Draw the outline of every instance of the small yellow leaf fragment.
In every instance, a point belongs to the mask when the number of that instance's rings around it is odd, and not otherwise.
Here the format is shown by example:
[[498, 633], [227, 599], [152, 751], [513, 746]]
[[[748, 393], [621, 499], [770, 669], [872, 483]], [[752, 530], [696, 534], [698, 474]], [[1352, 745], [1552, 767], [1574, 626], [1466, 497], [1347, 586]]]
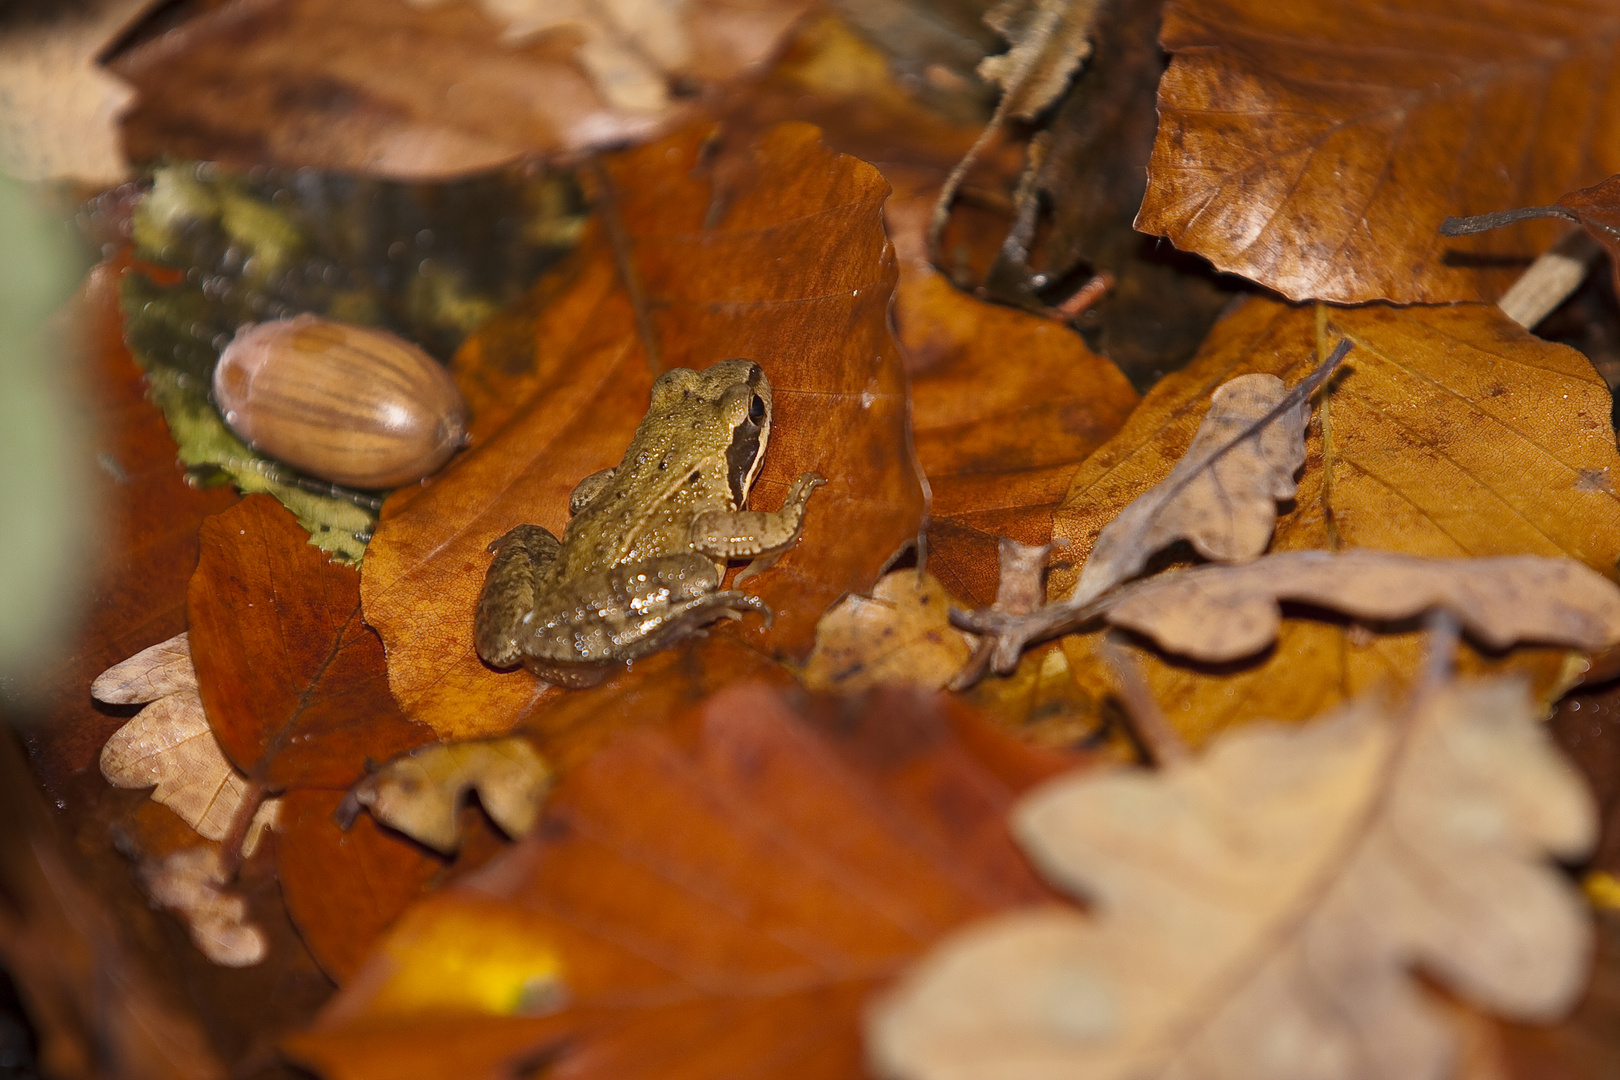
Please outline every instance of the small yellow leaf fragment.
[[909, 569], [890, 572], [876, 584], [871, 597], [848, 596], [828, 611], [817, 626], [816, 643], [801, 676], [806, 686], [814, 690], [856, 692], [880, 685], [899, 683], [941, 689], [961, 667], [971, 654], [971, 638], [951, 626], [949, 619], [950, 598], [938, 581], [928, 574]]
[[[210, 726], [200, 697], [186, 633], [150, 647], [109, 669], [95, 680], [90, 690], [95, 699], [114, 704], [146, 704], [139, 712], [109, 738], [100, 755], [101, 772], [111, 785], [127, 788], [153, 787], [151, 798], [174, 812], [208, 841], [223, 840], [249, 791], [249, 782], [226, 758]], [[274, 827], [281, 801], [271, 798], [260, 805], [245, 834], [241, 854], [251, 856], [266, 829]]]
[[1593, 907], [1600, 910], [1620, 911], [1620, 879], [1605, 871], [1592, 871], [1585, 875], [1581, 882], [1582, 890]]
[[431, 904], [409, 910], [387, 940], [386, 953], [397, 965], [396, 971], [366, 1009], [369, 1015], [408, 1015], [426, 1012], [507, 1015], [537, 1015], [557, 1010], [567, 1002], [561, 958], [553, 948], [538, 941], [532, 927], [522, 923], [521, 914], [493, 903], [484, 908], [471, 907], [463, 896], [458, 903], [433, 912]]
[[457, 811], [466, 794], [475, 790], [486, 813], [509, 836], [518, 837], [529, 831], [537, 821], [551, 781], [551, 769], [529, 741], [519, 735], [504, 738], [429, 746], [397, 758], [355, 786], [352, 796], [357, 805], [368, 807], [377, 820], [440, 852], [453, 853], [462, 841]]

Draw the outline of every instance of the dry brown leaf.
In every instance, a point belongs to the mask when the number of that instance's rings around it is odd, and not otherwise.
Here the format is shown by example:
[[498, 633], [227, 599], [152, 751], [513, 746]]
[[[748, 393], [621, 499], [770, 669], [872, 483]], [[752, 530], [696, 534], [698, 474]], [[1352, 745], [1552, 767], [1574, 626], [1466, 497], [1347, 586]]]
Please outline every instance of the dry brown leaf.
[[176, 911], [187, 924], [193, 944], [213, 963], [228, 967], [245, 967], [260, 963], [267, 953], [265, 935], [248, 919], [247, 900], [227, 888], [231, 876], [223, 867], [219, 847], [210, 845], [187, 848], [137, 868], [139, 876], [154, 904]]
[[1207, 567], [1161, 576], [1125, 593], [1107, 607], [1107, 621], [1146, 634], [1167, 650], [1202, 661], [1217, 662], [1251, 656], [1277, 639], [1284, 600], [1318, 605], [1364, 620], [1387, 621], [1408, 618], [1439, 607], [1450, 612], [1475, 639], [1494, 650], [1522, 641], [1566, 645], [1590, 652], [1620, 642], [1620, 587], [1572, 559], [1526, 556], [1471, 559], [1428, 559], [1365, 549], [1338, 552], [1302, 551], [1275, 554], [1240, 567]]
[[9, 5], [0, 34], [0, 171], [24, 181], [64, 179], [109, 185], [123, 179], [130, 169], [118, 141], [118, 121], [135, 94], [127, 83], [99, 67], [95, 58], [154, 0], [97, 0], [84, 5]]
[[[766, 59], [789, 26], [811, 6], [810, 0], [562, 0], [478, 0], [485, 13], [505, 27], [504, 40], [514, 44], [561, 31], [579, 36], [575, 55], [609, 105], [619, 109], [655, 112], [669, 108], [671, 83], [692, 78], [724, 79]], [[445, 0], [409, 0], [416, 7], [437, 7]]]
[[824, 615], [816, 628], [816, 644], [800, 676], [811, 690], [855, 693], [888, 683], [901, 683], [940, 690], [965, 663], [972, 648], [966, 635], [949, 625], [950, 598], [932, 574], [904, 568], [883, 576], [868, 596], [847, 596]]
[[1098, 534], [1070, 601], [1082, 605], [1140, 572], [1152, 556], [1176, 540], [1187, 539], [1201, 556], [1223, 562], [1241, 562], [1260, 555], [1270, 543], [1279, 502], [1296, 494], [1295, 475], [1306, 460], [1302, 434], [1310, 414], [1310, 396], [1332, 372], [1349, 347], [1345, 343], [1312, 374], [1290, 390], [1275, 376], [1253, 373], [1223, 383], [1211, 394], [1211, 404], [1185, 452], [1164, 479], [1134, 500]]
[[[111, 704], [144, 704], [142, 709], [107, 740], [100, 755], [101, 774], [114, 786], [129, 788], [152, 787], [151, 799], [171, 809], [207, 840], [220, 841], [226, 837], [252, 791], [248, 779], [230, 764], [211, 728], [200, 695], [186, 632], [146, 649], [104, 672], [90, 687], [93, 698]], [[259, 804], [243, 836], [242, 854], [251, 856], [265, 830], [275, 827], [280, 801], [271, 798]]]
[[467, 795], [475, 791], [485, 812], [509, 837], [518, 838], [527, 833], [537, 820], [552, 778], [550, 768], [528, 740], [519, 736], [424, 747], [395, 759], [356, 785], [351, 794], [355, 803], [368, 808], [377, 820], [444, 854], [454, 853], [463, 841], [458, 812]]
[[1000, 116], [1028, 120], [1039, 114], [1060, 95], [1077, 67], [1091, 54], [1090, 32], [1102, 0], [1003, 0], [985, 14], [984, 21], [1010, 42], [1008, 52], [987, 58], [979, 64], [979, 75], [1002, 88], [1003, 96], [997, 110]]
[[1457, 1040], [1413, 985], [1415, 966], [1469, 1002], [1502, 1016], [1539, 1023], [1573, 1006], [1583, 986], [1590, 953], [1590, 915], [1574, 886], [1545, 860], [1580, 857], [1594, 841], [1595, 814], [1590, 796], [1544, 734], [1523, 683], [1508, 679], [1448, 686], [1396, 715], [1365, 699], [1301, 729], [1261, 724], [1225, 735], [1201, 758], [1154, 773], [1131, 769], [1058, 779], [1032, 794], [1013, 812], [1015, 832], [1048, 878], [1095, 907], [1094, 917], [1063, 909], [1032, 909], [971, 926], [937, 949], [876, 1012], [867, 1032], [876, 1072], [907, 1080], [1044, 1080], [1057, 1077], [1240, 1076], [1266, 1080], [1326, 1075], [1351, 1080], [1442, 1076]]
[[1558, 229], [1536, 222], [1462, 241], [1440, 237], [1443, 218], [1553, 201], [1566, 192], [1620, 170], [1620, 116], [1611, 105], [1608, 75], [1620, 51], [1620, 13], [1612, 5], [1456, 4], [1446, 0], [1411, 0], [1394, 7], [1353, 0], [1294, 5], [1258, 0], [1178, 0], [1166, 6], [1160, 41], [1175, 56], [1160, 85], [1160, 124], [1137, 226], [1294, 299], [1419, 302], [1497, 299], [1523, 266], [1551, 243]]
[[[1089, 552], [1098, 533], [1136, 497], [1163, 479], [1186, 448], [1213, 388], [1239, 375], [1264, 371], [1291, 382], [1303, 377], [1305, 366], [1344, 336], [1355, 343], [1344, 367], [1323, 392], [1306, 437], [1307, 461], [1293, 506], [1280, 516], [1271, 550], [1369, 548], [1448, 558], [1526, 554], [1567, 555], [1605, 574], [1620, 556], [1620, 500], [1582, 477], [1619, 474], [1607, 388], [1583, 355], [1533, 337], [1491, 307], [1302, 309], [1255, 298], [1218, 325], [1193, 365], [1160, 381], [1117, 436], [1083, 463], [1054, 522], [1054, 537], [1070, 542], [1064, 557], [1077, 562]], [[1228, 723], [1255, 716], [1304, 720], [1382, 680], [1408, 681], [1420, 664], [1421, 642], [1413, 631], [1367, 636], [1329, 620], [1285, 619], [1276, 648], [1253, 663], [1212, 669], [1144, 654], [1144, 676], [1184, 736], [1195, 744]], [[1460, 662], [1466, 672], [1509, 666], [1529, 674], [1543, 693], [1568, 678], [1566, 652], [1522, 646], [1503, 658], [1466, 653]], [[1100, 702], [1112, 692], [1113, 679], [1096, 654], [1097, 635], [1070, 635], [1062, 643], [1083, 693]], [[1074, 571], [1054, 566], [1049, 595], [1064, 596], [1073, 588]]]
[[[805, 8], [804, 0], [762, 0], [744, 4], [696, 0], [682, 13], [662, 4], [555, 3], [545, 7], [489, 0], [514, 29], [550, 24], [552, 31], [503, 42], [499, 24], [470, 3], [413, 5], [401, 0], [246, 0], [213, 8], [114, 60], [113, 69], [137, 86], [141, 97], [124, 122], [126, 144], [138, 159], [169, 155], [249, 165], [313, 166], [419, 179], [461, 175], [533, 155], [575, 155], [597, 147], [646, 139], [692, 114], [686, 102], [662, 100], [667, 76], [653, 76], [666, 56], [667, 35], [658, 31], [633, 40], [618, 37], [611, 29], [670, 18], [690, 43], [687, 62], [668, 73], [681, 81], [729, 79], [767, 56], [776, 38]], [[576, 30], [581, 21], [597, 28], [582, 37]], [[549, 14], [520, 18], [522, 8]]]

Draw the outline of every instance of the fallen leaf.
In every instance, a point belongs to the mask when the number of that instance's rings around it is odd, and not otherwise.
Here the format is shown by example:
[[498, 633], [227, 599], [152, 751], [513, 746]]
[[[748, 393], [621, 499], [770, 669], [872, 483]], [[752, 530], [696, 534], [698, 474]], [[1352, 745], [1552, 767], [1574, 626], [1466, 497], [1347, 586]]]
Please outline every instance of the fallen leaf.
[[376, 820], [446, 855], [459, 849], [463, 837], [457, 812], [468, 794], [476, 791], [481, 807], [509, 837], [522, 837], [534, 827], [551, 782], [551, 771], [530, 742], [519, 736], [424, 747], [396, 758], [352, 788], [352, 800], [368, 809]]
[[1152, 556], [1177, 540], [1187, 540], [1200, 555], [1221, 562], [1241, 562], [1257, 557], [1270, 545], [1279, 502], [1296, 495], [1295, 476], [1305, 461], [1304, 430], [1310, 415], [1312, 393], [1329, 377], [1349, 348], [1346, 342], [1294, 388], [1286, 388], [1280, 379], [1266, 374], [1244, 375], [1221, 384], [1211, 395], [1211, 404], [1185, 452], [1164, 479], [1128, 504], [1096, 537], [1070, 600], [1082, 605], [1139, 573]]
[[[812, 128], [784, 124], [746, 152], [704, 165], [702, 132], [691, 132], [609, 159], [602, 178], [604, 215], [574, 262], [568, 284], [542, 283], [537, 292], [552, 298], [533, 323], [516, 383], [529, 394], [496, 431], [475, 413], [472, 446], [428, 487], [395, 494], [386, 507], [361, 575], [366, 615], [387, 645], [389, 684], [406, 712], [448, 740], [502, 734], [519, 722], [543, 726], [542, 713], [566, 695], [523, 672], [498, 673], [481, 664], [472, 648], [472, 619], [492, 540], [519, 523], [536, 523], [561, 534], [571, 490], [582, 477], [617, 462], [645, 410], [653, 375], [675, 366], [706, 367], [718, 359], [744, 355], [762, 364], [774, 387], [774, 431], [749, 506], [774, 509], [795, 477], [812, 470], [831, 480], [813, 496], [799, 543], [747, 586], [776, 612], [769, 628], [758, 619], [714, 633], [740, 637], [767, 656], [796, 659], [810, 651], [816, 622], [833, 599], [870, 588], [888, 559], [918, 532], [923, 497], [905, 442], [906, 402], [899, 360], [886, 324], [895, 266], [879, 218], [886, 187], [870, 167], [822, 149]], [[458, 371], [502, 365], [516, 336], [509, 326], [490, 338], [475, 334], [457, 359]]]
[[143, 704], [143, 708], [110, 738], [101, 750], [100, 770], [109, 783], [126, 788], [152, 787], [151, 799], [169, 808], [206, 839], [219, 842], [229, 834], [247, 799], [254, 798], [253, 816], [241, 836], [241, 855], [252, 856], [264, 831], [274, 827], [280, 806], [276, 799], [259, 801], [247, 779], [228, 762], [211, 728], [200, 697], [186, 633], [150, 647], [104, 672], [91, 686], [91, 696], [109, 704]]
[[1169, 651], [1207, 662], [1241, 659], [1275, 642], [1282, 618], [1281, 601], [1296, 601], [1341, 612], [1362, 620], [1383, 622], [1409, 618], [1440, 607], [1451, 613], [1472, 636], [1491, 649], [1501, 650], [1521, 640], [1564, 645], [1590, 652], [1620, 642], [1620, 587], [1572, 559], [1523, 556], [1471, 559], [1428, 559], [1358, 548], [1335, 552], [1297, 551], [1268, 556], [1242, 566], [1202, 568], [1160, 576], [1122, 595], [1106, 610], [1107, 621], [1146, 634]]
[[[596, 3], [586, 0], [479, 0], [485, 13], [505, 26], [503, 40], [509, 43], [528, 41], [544, 35], [571, 31], [581, 38], [574, 54], [590, 75], [599, 94], [615, 109], [642, 112], [665, 111], [670, 105], [670, 86], [682, 79], [724, 79], [766, 59], [789, 26], [810, 7], [809, 0], [673, 0], [663, 3]], [[416, 7], [438, 7], [444, 0], [410, 0]]]
[[125, 178], [129, 168], [118, 142], [117, 122], [135, 95], [130, 86], [97, 65], [97, 56], [152, 5], [154, 0], [98, 0], [69, 8], [49, 6], [10, 13], [0, 41], [0, 171], [24, 181], [70, 180], [91, 184], [113, 184]]
[[824, 615], [816, 630], [816, 644], [800, 676], [810, 690], [857, 693], [880, 685], [902, 683], [934, 690], [942, 688], [967, 660], [971, 647], [968, 638], [949, 624], [949, 598], [937, 580], [924, 572], [902, 568], [882, 577], [869, 597], [853, 595], [844, 598]]
[[733, 687], [668, 725], [630, 728], [560, 780], [537, 830], [478, 874], [414, 907], [316, 1026], [285, 1044], [295, 1059], [336, 1080], [398, 1075], [458, 1077], [497, 1074], [503, 1062], [539, 1060], [578, 1078], [761, 1074], [786, 1077], [848, 1077], [858, 1067], [857, 1019], [865, 994], [941, 932], [980, 913], [1043, 896], [1006, 834], [1002, 816], [1015, 792], [1075, 756], [1036, 753], [997, 734], [961, 707], [902, 688], [872, 695], [859, 707], [754, 685]]
[[265, 958], [267, 947], [263, 933], [248, 919], [247, 901], [227, 888], [229, 877], [223, 867], [218, 846], [200, 846], [179, 851], [159, 861], [138, 866], [138, 874], [154, 903], [177, 912], [188, 926], [193, 943], [213, 963], [227, 967], [245, 967], [257, 964]]
[[[1164, 478], [1185, 451], [1214, 388], [1239, 375], [1260, 371], [1297, 382], [1310, 362], [1344, 337], [1355, 343], [1345, 367], [1322, 394], [1306, 436], [1306, 463], [1292, 507], [1280, 516], [1270, 550], [1368, 548], [1447, 558], [1526, 554], [1567, 555], [1604, 574], [1620, 555], [1620, 499], [1578, 487], [1581, 470], [1620, 467], [1609, 421], [1609, 392], [1585, 358], [1570, 349], [1540, 341], [1490, 307], [1298, 309], [1257, 298], [1219, 324], [1197, 360], [1155, 387], [1118, 435], [1084, 462], [1054, 520], [1054, 537], [1070, 542], [1064, 558], [1075, 565], [1088, 554], [1099, 532], [1132, 500]], [[1369, 643], [1344, 625], [1311, 618], [1285, 619], [1276, 648], [1256, 663], [1210, 668], [1143, 655], [1144, 676], [1184, 737], [1193, 743], [1241, 718], [1306, 719], [1384, 679], [1404, 684], [1420, 666], [1421, 641], [1412, 631], [1378, 635]], [[1522, 647], [1493, 659], [1466, 651], [1460, 663], [1465, 673], [1508, 666], [1529, 675], [1542, 693], [1568, 683], [1567, 653]], [[1094, 634], [1067, 636], [1062, 644], [1083, 693], [1100, 702], [1114, 692]], [[1073, 589], [1075, 570], [1057, 565], [1050, 575], [1049, 596], [1063, 597]]]
[[1582, 856], [1594, 838], [1594, 807], [1578, 779], [1547, 741], [1524, 683], [1510, 679], [1443, 687], [1401, 715], [1365, 699], [1300, 729], [1261, 724], [1221, 736], [1203, 757], [1153, 773], [1133, 769], [1059, 779], [1028, 796], [1013, 813], [1015, 833], [1049, 880], [1094, 906], [1093, 917], [1055, 907], [1013, 913], [970, 927], [934, 951], [874, 1014], [868, 1030], [875, 1072], [910, 1080], [1146, 1074], [1383, 1077], [1444, 1075], [1456, 1037], [1418, 995], [1412, 968], [1419, 968], [1471, 1003], [1514, 1020], [1547, 1021], [1570, 1009], [1582, 991], [1589, 962], [1590, 917], [1576, 890], [1547, 860]]
[[473, 4], [412, 5], [400, 0], [259, 0], [209, 9], [114, 59], [110, 67], [137, 88], [140, 98], [123, 123], [126, 144], [135, 159], [176, 157], [249, 166], [273, 164], [423, 179], [465, 175], [532, 155], [561, 157], [651, 137], [692, 115], [681, 101], [667, 102], [651, 81], [674, 38], [653, 32], [650, 51], [611, 35], [612, 26], [671, 19], [691, 45], [687, 61], [670, 72], [689, 81], [731, 79], [768, 55], [777, 37], [806, 8], [802, 0], [764, 0], [748, 5], [696, 0], [681, 14], [668, 5], [569, 4], [563, 18], [525, 17], [520, 4], [491, 3], [514, 28], [548, 22], [587, 23], [595, 27], [587, 38], [563, 28], [517, 43]]
[[1617, 15], [1612, 9], [1514, 5], [1457, 7], [1443, 0], [1414, 0], [1394, 9], [1352, 0], [1284, 7], [1254, 0], [1178, 0], [1167, 4], [1159, 41], [1174, 58], [1160, 85], [1160, 124], [1137, 226], [1293, 299], [1414, 302], [1495, 301], [1517, 275], [1512, 261], [1533, 259], [1557, 236], [1555, 228], [1533, 223], [1463, 241], [1445, 239], [1437, 232], [1444, 217], [1547, 202], [1620, 169], [1615, 112], [1607, 106], [1606, 74], [1616, 60]]
[[276, 870], [288, 915], [322, 970], [341, 986], [354, 976], [383, 933], [409, 905], [444, 880], [447, 861], [362, 816], [343, 829], [336, 822], [346, 793], [323, 789], [296, 789], [286, 794], [275, 845]]
[[343, 789], [365, 775], [367, 764], [433, 740], [430, 730], [405, 718], [389, 693], [382, 645], [361, 619], [358, 572], [331, 562], [313, 546], [290, 512], [266, 495], [253, 495], [202, 523], [200, 559], [189, 590], [190, 640], [202, 701], [225, 753], [247, 777], [275, 792], [299, 785]]

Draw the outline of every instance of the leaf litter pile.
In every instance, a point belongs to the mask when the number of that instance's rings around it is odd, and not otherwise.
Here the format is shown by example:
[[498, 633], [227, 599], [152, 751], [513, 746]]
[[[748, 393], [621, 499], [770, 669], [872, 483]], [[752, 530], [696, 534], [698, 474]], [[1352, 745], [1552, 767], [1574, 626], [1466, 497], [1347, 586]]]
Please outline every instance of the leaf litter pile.
[[[1015, 1080], [1085, 1077], [1430, 1078], [1612, 1075], [1620, 1063], [1620, 476], [1610, 388], [1620, 377], [1620, 302], [1613, 293], [1620, 140], [1606, 75], [1620, 53], [1620, 5], [1064, 0], [612, 4], [279, 0], [170, 5], [105, 0], [71, 15], [15, 14], [0, 24], [0, 117], [19, 214], [68, 216], [100, 259], [38, 334], [60, 348], [91, 539], [51, 601], [78, 610], [77, 631], [1, 671], [23, 740], [4, 744], [0, 951], [27, 1066], [48, 1077], [743, 1077]], [[297, 315], [324, 329], [290, 341], [224, 406], [214, 374], [242, 328]], [[411, 462], [436, 438], [449, 464], [389, 491], [323, 477], [319, 445]], [[738, 358], [748, 379], [711, 402], [672, 372]], [[492, 668], [474, 644], [506, 603], [523, 668]], [[247, 413], [311, 455], [293, 466], [246, 436]], [[428, 373], [449, 399], [400, 398]]]

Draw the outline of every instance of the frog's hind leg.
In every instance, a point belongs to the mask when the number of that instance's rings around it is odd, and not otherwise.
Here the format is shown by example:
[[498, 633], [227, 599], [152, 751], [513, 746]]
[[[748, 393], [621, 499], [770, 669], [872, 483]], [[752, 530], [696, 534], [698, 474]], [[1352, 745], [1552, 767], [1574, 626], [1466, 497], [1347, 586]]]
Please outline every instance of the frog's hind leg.
[[509, 668], [517, 665], [525, 658], [518, 641], [526, 616], [534, 610], [539, 584], [560, 555], [560, 541], [546, 529], [533, 525], [519, 525], [492, 543], [488, 548], [495, 553], [478, 602], [474, 630], [475, 647], [480, 657], [494, 668]]

